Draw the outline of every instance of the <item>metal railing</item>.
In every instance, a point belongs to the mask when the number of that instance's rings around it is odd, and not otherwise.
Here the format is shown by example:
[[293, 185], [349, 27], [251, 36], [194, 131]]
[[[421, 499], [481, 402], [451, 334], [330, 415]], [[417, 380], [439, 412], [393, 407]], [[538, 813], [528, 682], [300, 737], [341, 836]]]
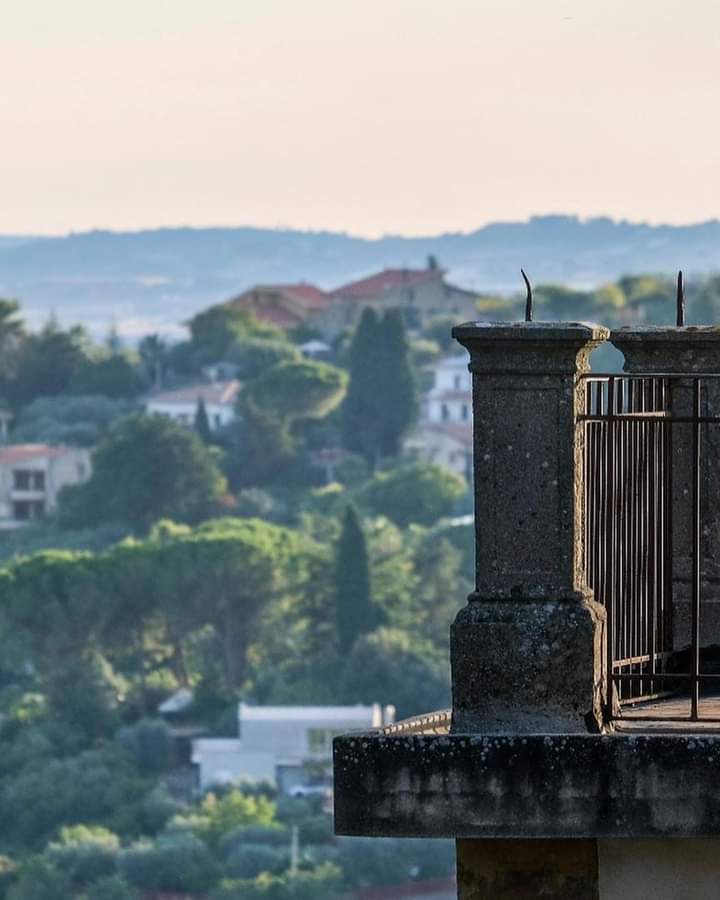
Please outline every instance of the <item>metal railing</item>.
[[[720, 396], [719, 376], [653, 373], [649, 375], [585, 375], [585, 411], [579, 418], [585, 433], [585, 473], [584, 500], [586, 581], [606, 610], [608, 698], [614, 688], [620, 703], [682, 690], [689, 692], [691, 720], [700, 718], [701, 689], [719, 681], [720, 675], [701, 671], [701, 627], [703, 583], [703, 472], [707, 462], [703, 450], [706, 429], [720, 424], [720, 416], [708, 414], [706, 384], [712, 384], [710, 394]], [[673, 618], [681, 601], [689, 605], [690, 641], [680, 646]], [[683, 586], [677, 577], [679, 568], [688, 573]], [[679, 584], [685, 597], [679, 597]]]

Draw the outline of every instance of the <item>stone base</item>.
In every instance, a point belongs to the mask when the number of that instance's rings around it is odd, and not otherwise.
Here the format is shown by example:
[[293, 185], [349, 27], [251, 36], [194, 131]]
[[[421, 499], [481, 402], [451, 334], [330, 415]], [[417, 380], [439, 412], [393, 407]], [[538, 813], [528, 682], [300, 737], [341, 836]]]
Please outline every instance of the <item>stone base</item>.
[[459, 612], [451, 630], [451, 655], [453, 694], [453, 733], [583, 733], [600, 731], [603, 726], [604, 609], [592, 600], [472, 600]]

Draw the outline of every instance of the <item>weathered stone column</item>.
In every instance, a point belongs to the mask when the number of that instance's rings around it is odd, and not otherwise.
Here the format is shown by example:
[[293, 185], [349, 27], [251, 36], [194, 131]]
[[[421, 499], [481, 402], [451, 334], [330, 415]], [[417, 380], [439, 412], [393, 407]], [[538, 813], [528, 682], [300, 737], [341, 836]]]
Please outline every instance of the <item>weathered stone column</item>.
[[[714, 326], [668, 327], [622, 327], [611, 333], [611, 341], [625, 356], [624, 370], [631, 374], [662, 373], [675, 374], [720, 373], [720, 328]], [[692, 558], [692, 424], [678, 423], [672, 427], [673, 455], [672, 478], [673, 604], [673, 647], [679, 649], [690, 644], [691, 617], [690, 608]], [[701, 645], [720, 643], [720, 426], [710, 425], [702, 429], [703, 457], [701, 505], [702, 515], [702, 587]], [[670, 383], [671, 412], [676, 416], [690, 416], [693, 412], [692, 382], [674, 378]], [[720, 380], [708, 379], [702, 385], [702, 413], [720, 416]]]
[[604, 327], [582, 323], [472, 323], [455, 327], [452, 334], [470, 352], [474, 403], [474, 465], [476, 517], [476, 589], [451, 628], [453, 731], [492, 733], [583, 732], [600, 730], [603, 719], [604, 609], [594, 602], [584, 581], [583, 512], [583, 428], [575, 423], [585, 396], [577, 375], [587, 370], [589, 353], [609, 335]]

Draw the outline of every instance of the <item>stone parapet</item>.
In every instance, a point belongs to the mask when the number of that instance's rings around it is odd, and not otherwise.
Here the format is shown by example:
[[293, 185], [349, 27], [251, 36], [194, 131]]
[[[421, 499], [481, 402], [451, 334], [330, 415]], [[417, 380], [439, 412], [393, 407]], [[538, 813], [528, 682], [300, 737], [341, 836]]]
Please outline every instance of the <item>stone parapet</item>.
[[540, 838], [720, 837], [720, 735], [642, 734], [408, 735], [391, 735], [369, 732], [334, 739], [335, 825], [337, 834], [405, 837]]

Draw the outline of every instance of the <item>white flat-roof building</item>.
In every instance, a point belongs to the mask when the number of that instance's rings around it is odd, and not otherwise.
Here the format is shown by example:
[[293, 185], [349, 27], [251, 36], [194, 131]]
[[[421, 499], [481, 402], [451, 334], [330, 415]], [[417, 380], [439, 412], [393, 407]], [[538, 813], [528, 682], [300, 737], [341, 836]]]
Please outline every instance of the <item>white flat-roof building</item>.
[[194, 423], [200, 399], [204, 402], [210, 428], [214, 431], [226, 425], [236, 418], [236, 402], [241, 386], [240, 382], [234, 379], [227, 381], [215, 381], [211, 383], [201, 383], [169, 391], [164, 391], [152, 394], [146, 398], [145, 405], [147, 412], [168, 416], [178, 423], [192, 427]]
[[381, 727], [394, 721], [395, 707], [376, 704], [368, 706], [251, 706], [240, 702], [238, 710], [238, 738], [202, 738], [192, 741], [192, 761], [197, 768], [199, 786], [203, 791], [216, 784], [227, 784], [243, 779], [254, 781], [270, 781], [287, 793], [318, 779], [331, 765], [333, 736], [350, 731]]

